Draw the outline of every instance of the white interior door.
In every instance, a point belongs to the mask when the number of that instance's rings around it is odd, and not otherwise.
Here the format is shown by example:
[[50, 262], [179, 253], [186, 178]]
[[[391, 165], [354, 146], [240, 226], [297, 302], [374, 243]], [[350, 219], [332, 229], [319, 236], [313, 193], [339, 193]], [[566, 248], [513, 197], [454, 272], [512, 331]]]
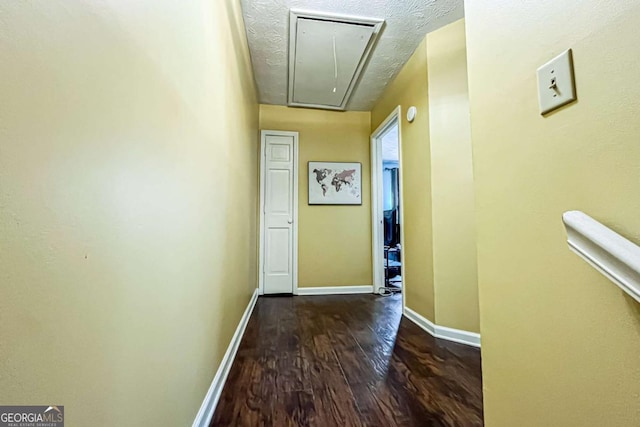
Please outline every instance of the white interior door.
[[296, 163], [297, 135], [289, 132], [275, 132], [271, 133], [264, 131], [262, 140], [264, 157], [263, 162], [262, 184], [263, 198], [263, 239], [262, 252], [263, 276], [263, 294], [294, 293], [295, 273], [296, 231], [296, 207], [297, 199], [296, 194], [297, 188], [296, 181], [297, 167]]

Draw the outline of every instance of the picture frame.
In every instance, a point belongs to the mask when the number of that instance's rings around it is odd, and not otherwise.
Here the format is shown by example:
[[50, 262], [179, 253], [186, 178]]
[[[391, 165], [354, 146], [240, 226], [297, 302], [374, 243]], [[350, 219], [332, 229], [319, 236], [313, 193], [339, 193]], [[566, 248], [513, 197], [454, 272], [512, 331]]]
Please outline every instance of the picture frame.
[[358, 162], [342, 162], [308, 161], [308, 205], [362, 205], [362, 165]]

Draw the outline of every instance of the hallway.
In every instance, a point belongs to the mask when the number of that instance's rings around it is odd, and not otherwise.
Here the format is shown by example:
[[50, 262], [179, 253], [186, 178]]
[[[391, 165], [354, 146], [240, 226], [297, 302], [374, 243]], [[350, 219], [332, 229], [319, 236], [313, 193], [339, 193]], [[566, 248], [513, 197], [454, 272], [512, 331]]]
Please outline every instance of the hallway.
[[352, 295], [348, 296], [260, 297], [248, 325], [210, 426], [428, 426], [482, 426], [482, 388], [479, 349], [434, 338], [401, 315], [402, 300], [400, 295], [385, 298], [371, 295]]

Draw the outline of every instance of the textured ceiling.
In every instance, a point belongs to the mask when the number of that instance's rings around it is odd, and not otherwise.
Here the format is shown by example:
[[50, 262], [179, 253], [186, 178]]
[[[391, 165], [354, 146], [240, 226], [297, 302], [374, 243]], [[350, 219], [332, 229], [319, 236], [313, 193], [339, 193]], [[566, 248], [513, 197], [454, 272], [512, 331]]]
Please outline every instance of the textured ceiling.
[[365, 111], [371, 110], [386, 86], [397, 74], [427, 33], [463, 17], [463, 0], [241, 0], [249, 45], [261, 103], [270, 104], [287, 105], [289, 10], [293, 9], [385, 19], [385, 26], [359, 83], [346, 109]]

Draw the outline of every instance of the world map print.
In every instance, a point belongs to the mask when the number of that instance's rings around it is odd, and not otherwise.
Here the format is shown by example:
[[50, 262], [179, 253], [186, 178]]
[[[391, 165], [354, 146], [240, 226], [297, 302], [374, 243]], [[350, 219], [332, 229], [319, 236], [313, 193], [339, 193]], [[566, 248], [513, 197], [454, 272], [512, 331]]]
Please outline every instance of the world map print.
[[340, 163], [318, 162], [309, 162], [309, 204], [361, 204], [361, 165], [358, 163]]

